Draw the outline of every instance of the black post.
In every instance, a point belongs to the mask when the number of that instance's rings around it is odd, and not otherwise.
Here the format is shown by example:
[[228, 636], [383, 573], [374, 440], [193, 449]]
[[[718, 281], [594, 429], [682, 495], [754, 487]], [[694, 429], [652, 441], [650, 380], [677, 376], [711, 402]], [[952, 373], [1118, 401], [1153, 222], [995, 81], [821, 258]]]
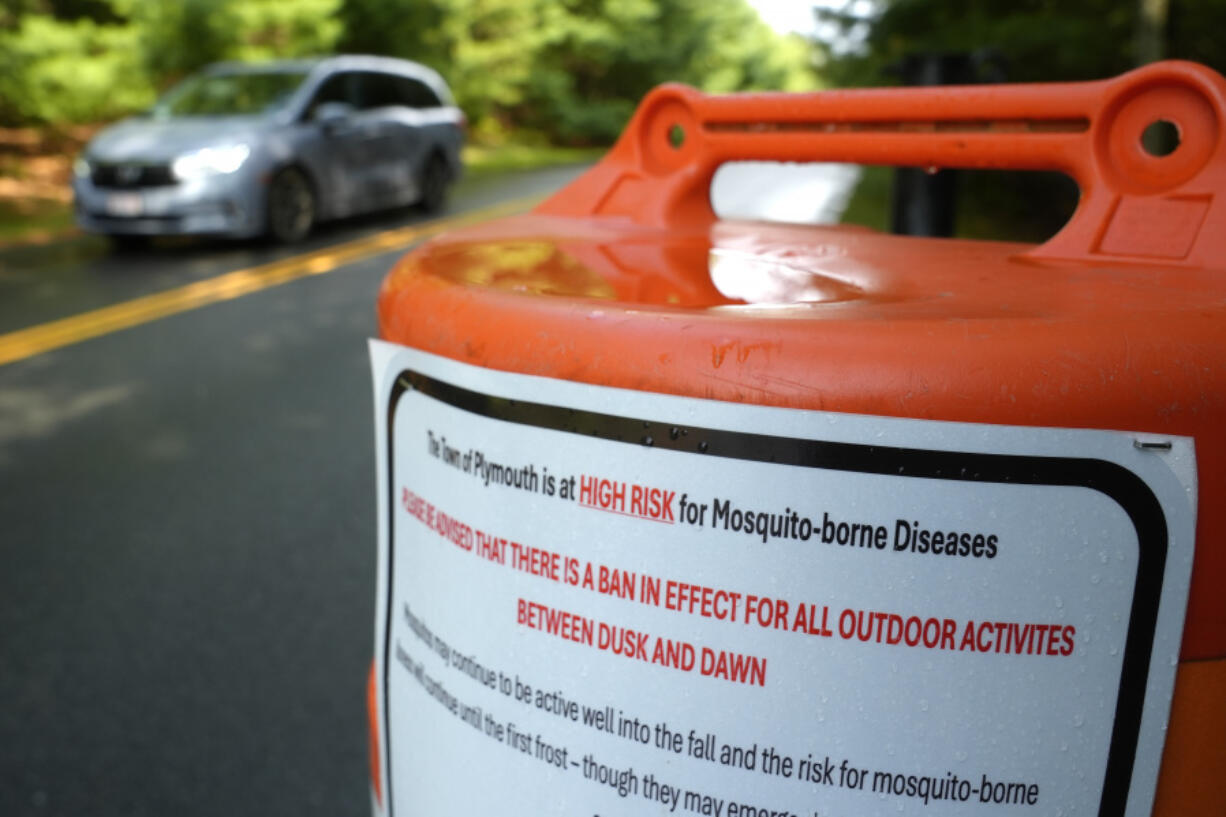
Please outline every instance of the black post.
[[[954, 231], [956, 208], [957, 176], [955, 171], [946, 169], [899, 168], [895, 172], [892, 200], [891, 231], [897, 234], [937, 237], [951, 237]], [[908, 56], [896, 68], [906, 86], [930, 86], [970, 83], [975, 75], [973, 58], [965, 54], [920, 54]]]

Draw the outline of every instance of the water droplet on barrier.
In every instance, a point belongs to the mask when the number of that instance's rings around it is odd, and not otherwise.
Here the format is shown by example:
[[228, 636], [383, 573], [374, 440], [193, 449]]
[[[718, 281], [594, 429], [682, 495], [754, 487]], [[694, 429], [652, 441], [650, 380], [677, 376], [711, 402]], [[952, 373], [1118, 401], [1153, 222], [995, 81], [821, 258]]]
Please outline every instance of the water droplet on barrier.
[[645, 435], [641, 440], [642, 444], [649, 447], [654, 445], [654, 441], [653, 437], [649, 435]]
[[707, 441], [701, 441], [698, 445], [698, 451], [702, 453], [706, 453], [709, 447]]
[[675, 440], [680, 436], [680, 430], [676, 427], [672, 427], [669, 433], [670, 439]]

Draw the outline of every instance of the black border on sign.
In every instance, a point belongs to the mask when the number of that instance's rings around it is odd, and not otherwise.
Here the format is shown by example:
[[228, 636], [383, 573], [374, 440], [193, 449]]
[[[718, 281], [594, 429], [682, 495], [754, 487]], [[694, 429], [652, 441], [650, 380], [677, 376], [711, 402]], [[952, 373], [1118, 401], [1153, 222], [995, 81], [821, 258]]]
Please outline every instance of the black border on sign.
[[1139, 553], [1113, 729], [1105, 771], [1099, 817], [1115, 817], [1125, 812], [1137, 749], [1168, 548], [1168, 528], [1158, 498], [1136, 474], [1115, 463], [1095, 459], [954, 452], [834, 442], [695, 427], [640, 418], [632, 418], [499, 397], [476, 392], [406, 369], [395, 378], [387, 409], [388, 540], [388, 595], [385, 625], [383, 695], [385, 754], [384, 796], [389, 817], [392, 809], [390, 713], [387, 698], [393, 612], [395, 495], [393, 429], [396, 408], [402, 395], [412, 390], [463, 411], [496, 420], [635, 445], [689, 453], [697, 457], [716, 457], [849, 472], [954, 481], [1086, 488], [1100, 492], [1116, 502], [1130, 518], [1138, 537]]

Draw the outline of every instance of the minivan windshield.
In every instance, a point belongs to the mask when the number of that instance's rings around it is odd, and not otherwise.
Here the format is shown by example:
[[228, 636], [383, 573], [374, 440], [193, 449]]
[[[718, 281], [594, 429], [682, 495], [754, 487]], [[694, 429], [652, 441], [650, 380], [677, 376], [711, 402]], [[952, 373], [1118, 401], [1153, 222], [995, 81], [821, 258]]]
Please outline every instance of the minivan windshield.
[[307, 75], [303, 71], [255, 71], [217, 74], [201, 74], [190, 77], [169, 91], [152, 110], [153, 117], [250, 115], [269, 113], [284, 107]]

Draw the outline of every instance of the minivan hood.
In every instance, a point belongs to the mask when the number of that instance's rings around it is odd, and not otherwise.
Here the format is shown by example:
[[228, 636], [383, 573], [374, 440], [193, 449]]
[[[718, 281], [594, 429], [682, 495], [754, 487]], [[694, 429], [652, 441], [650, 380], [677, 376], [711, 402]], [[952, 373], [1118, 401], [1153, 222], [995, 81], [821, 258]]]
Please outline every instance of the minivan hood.
[[228, 117], [188, 117], [167, 119], [135, 118], [124, 120], [99, 132], [90, 143], [86, 151], [89, 158], [100, 161], [152, 163], [169, 162], [179, 156], [202, 148], [252, 140], [260, 132], [267, 129], [269, 122], [263, 118], [247, 116]]

